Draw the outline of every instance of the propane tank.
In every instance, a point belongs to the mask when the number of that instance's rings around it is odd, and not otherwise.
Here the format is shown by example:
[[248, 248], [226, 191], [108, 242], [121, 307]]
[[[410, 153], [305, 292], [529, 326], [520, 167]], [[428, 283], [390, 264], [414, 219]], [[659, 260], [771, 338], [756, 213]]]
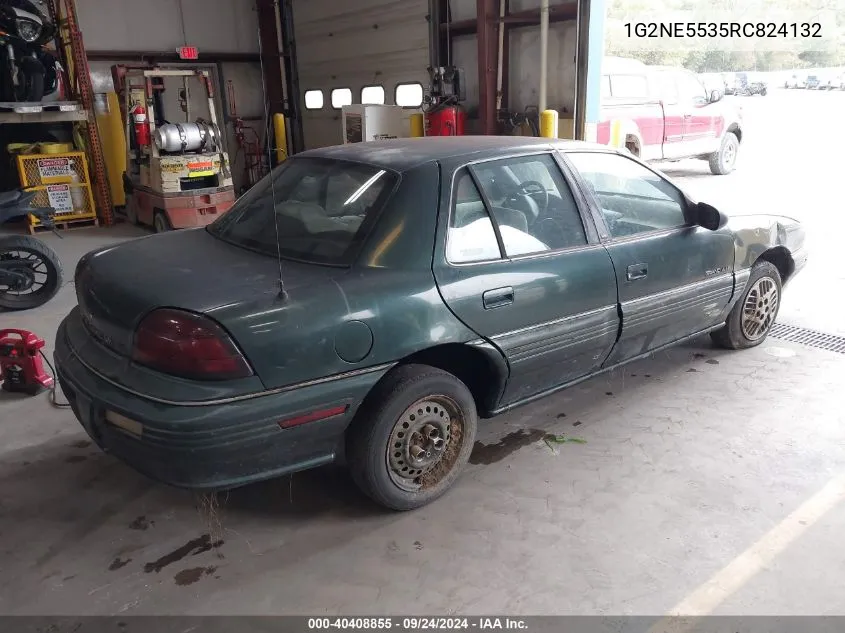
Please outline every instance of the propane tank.
[[139, 147], [145, 147], [150, 145], [151, 141], [150, 125], [147, 117], [147, 113], [146, 109], [142, 103], [138, 102], [131, 110], [131, 114], [133, 118], [136, 140]]
[[460, 106], [454, 105], [449, 105], [436, 108], [425, 113], [425, 136], [459, 136], [464, 135], [465, 131], [466, 113]]
[[154, 135], [156, 145], [160, 151], [169, 152], [191, 152], [203, 150], [216, 151], [219, 144], [219, 132], [214, 125], [202, 122], [195, 123], [169, 123], [156, 128]]

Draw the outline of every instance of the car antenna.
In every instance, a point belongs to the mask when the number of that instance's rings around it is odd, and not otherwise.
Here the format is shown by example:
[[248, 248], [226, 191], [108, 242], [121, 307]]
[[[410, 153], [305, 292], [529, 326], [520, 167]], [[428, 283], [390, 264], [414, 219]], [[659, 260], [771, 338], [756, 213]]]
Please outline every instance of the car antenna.
[[288, 299], [288, 294], [285, 288], [282, 266], [282, 262], [280, 241], [278, 223], [278, 219], [276, 215], [276, 201], [275, 178], [272, 173], [272, 151], [270, 139], [274, 137], [271, 134], [271, 129], [269, 107], [269, 101], [267, 95], [266, 76], [264, 70], [264, 61], [261, 38], [259, 33], [258, 40], [262, 82], [262, 89], [264, 100], [264, 111], [266, 147], [267, 147], [269, 176], [270, 180], [273, 205], [273, 211], [272, 216], [274, 225], [279, 275], [278, 279], [279, 287], [279, 292], [278, 297], [283, 300]]

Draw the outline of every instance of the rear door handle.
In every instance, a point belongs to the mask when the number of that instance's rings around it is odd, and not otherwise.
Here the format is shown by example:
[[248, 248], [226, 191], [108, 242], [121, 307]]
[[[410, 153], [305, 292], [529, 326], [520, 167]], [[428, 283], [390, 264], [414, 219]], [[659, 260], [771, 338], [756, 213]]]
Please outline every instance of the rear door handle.
[[627, 280], [631, 281], [646, 278], [648, 273], [648, 266], [646, 263], [644, 263], [631, 265], [627, 267]]
[[514, 291], [512, 287], [503, 287], [501, 288], [493, 289], [483, 292], [483, 305], [485, 309], [491, 309], [511, 304], [514, 302]]

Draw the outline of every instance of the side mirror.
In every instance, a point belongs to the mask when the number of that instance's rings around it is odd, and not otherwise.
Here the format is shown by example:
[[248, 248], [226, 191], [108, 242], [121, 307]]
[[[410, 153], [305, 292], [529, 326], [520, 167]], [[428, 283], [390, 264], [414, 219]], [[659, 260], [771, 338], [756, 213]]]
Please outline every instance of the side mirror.
[[721, 229], [727, 224], [728, 217], [713, 206], [702, 202], [698, 202], [693, 207], [696, 223], [700, 226], [709, 230], [714, 231]]
[[710, 98], [709, 99], [710, 103], [714, 103], [719, 101], [722, 99], [723, 95], [721, 91], [717, 90], [713, 90], [710, 94]]

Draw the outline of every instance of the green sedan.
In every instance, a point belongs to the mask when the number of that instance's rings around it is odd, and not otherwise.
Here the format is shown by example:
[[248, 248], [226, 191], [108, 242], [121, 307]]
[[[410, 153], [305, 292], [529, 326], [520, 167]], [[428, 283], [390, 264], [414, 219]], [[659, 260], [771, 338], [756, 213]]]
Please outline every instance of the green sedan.
[[453, 484], [470, 456], [479, 419], [493, 416], [692, 337], [710, 333], [716, 344], [737, 350], [761, 344], [777, 316], [783, 286], [806, 264], [805, 231], [792, 219], [763, 215], [727, 217], [710, 205], [693, 201], [664, 176], [630, 155], [603, 146], [520, 137], [459, 137], [394, 140], [323, 148], [293, 156], [239, 200], [231, 211], [206, 228], [158, 234], [90, 252], [74, 271], [78, 304], [59, 327], [55, 356], [58, 377], [79, 421], [97, 445], [150, 477], [183, 488], [219, 490], [343, 460], [360, 488], [378, 503], [398, 511], [419, 507], [439, 497]]

